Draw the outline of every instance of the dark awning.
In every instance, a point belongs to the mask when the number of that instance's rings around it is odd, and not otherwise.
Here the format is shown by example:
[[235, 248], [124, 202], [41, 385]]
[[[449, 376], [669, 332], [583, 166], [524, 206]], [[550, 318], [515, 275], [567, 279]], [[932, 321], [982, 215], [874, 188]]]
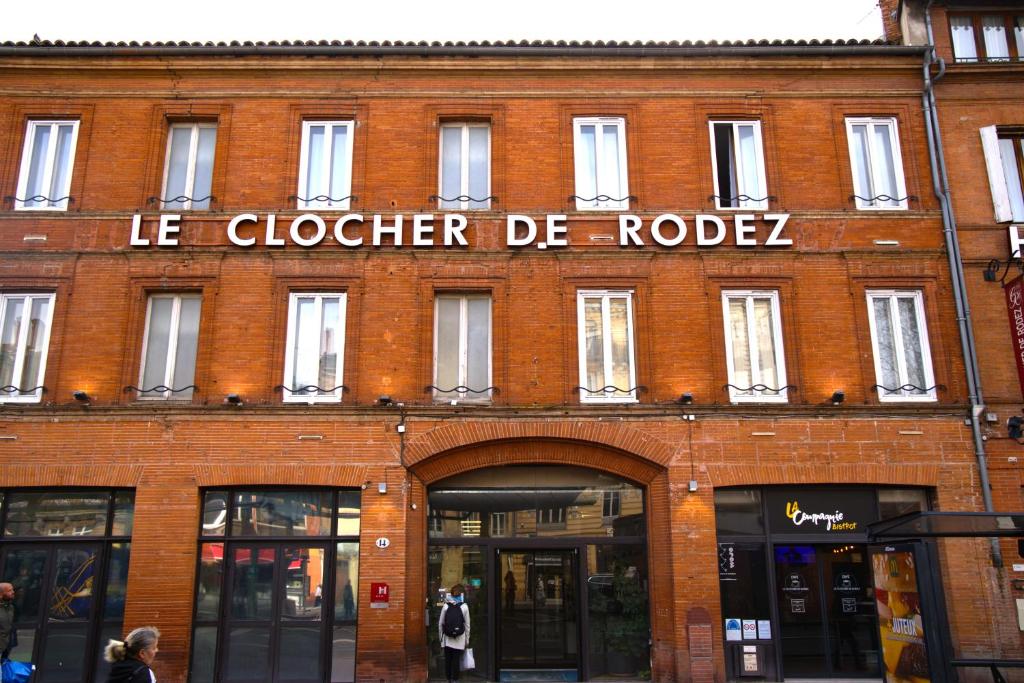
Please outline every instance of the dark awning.
[[916, 512], [869, 524], [867, 528], [869, 539], [873, 540], [922, 537], [1024, 537], [1024, 512], [951, 512], [925, 511]]
[[579, 488], [557, 489], [462, 489], [434, 490], [429, 493], [429, 502], [432, 509], [486, 513], [592, 505], [597, 503], [597, 497], [591, 492]]

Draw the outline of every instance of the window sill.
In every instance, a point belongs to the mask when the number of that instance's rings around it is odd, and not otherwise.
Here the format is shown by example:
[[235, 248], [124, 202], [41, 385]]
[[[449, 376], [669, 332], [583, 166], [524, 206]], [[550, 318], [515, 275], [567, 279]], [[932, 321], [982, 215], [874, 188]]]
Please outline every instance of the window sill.
[[933, 395], [913, 396], [882, 396], [878, 396], [880, 403], [934, 403], [938, 401], [938, 397]]
[[735, 404], [788, 404], [788, 396], [783, 395], [781, 396], [730, 396], [730, 403]]
[[608, 405], [631, 404], [639, 403], [639, 400], [635, 397], [598, 398], [589, 397], [581, 397], [580, 401], [581, 405]]
[[906, 211], [910, 210], [906, 204], [895, 207], [881, 207], [861, 206], [857, 206], [857, 211], [879, 212], [894, 211]]

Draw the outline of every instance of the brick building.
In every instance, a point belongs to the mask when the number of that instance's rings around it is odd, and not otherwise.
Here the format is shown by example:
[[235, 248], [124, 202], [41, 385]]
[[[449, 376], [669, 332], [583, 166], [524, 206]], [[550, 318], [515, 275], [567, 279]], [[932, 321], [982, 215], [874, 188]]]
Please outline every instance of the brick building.
[[[479, 678], [593, 679], [612, 675], [706, 681], [736, 676], [746, 636], [766, 679], [879, 675], [882, 659], [865, 525], [909, 510], [984, 510], [968, 415], [970, 403], [921, 103], [924, 48], [861, 42], [715, 45], [393, 44], [148, 45], [10, 44], [0, 45], [0, 331], [1, 572], [18, 590], [20, 657], [39, 663], [39, 681], [103, 680], [98, 655], [105, 638], [146, 622], [162, 628], [157, 674], [165, 681], [397, 681], [442, 676], [435, 621], [448, 587], [466, 585]], [[979, 539], [938, 543], [933, 565], [949, 604], [929, 618], [947, 623], [955, 650], [983, 654], [1015, 632], [1004, 580]]]

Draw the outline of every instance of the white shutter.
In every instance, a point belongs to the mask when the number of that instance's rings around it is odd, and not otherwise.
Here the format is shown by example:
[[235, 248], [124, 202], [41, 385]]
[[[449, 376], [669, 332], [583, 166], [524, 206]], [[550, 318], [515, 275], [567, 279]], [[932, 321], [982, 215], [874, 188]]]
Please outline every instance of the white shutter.
[[980, 129], [982, 144], [994, 207], [996, 222], [1008, 222], [1012, 220], [1012, 211], [1000, 154], [998, 138], [996, 126], [988, 126]]

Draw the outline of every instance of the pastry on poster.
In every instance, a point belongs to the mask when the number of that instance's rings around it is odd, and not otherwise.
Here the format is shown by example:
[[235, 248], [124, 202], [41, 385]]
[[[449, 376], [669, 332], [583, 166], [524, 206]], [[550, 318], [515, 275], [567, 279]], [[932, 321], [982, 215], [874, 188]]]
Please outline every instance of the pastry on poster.
[[876, 586], [875, 593], [886, 678], [887, 683], [929, 683], [930, 676], [919, 595], [917, 591], [916, 574], [912, 552], [882, 553], [873, 556], [873, 568]]

